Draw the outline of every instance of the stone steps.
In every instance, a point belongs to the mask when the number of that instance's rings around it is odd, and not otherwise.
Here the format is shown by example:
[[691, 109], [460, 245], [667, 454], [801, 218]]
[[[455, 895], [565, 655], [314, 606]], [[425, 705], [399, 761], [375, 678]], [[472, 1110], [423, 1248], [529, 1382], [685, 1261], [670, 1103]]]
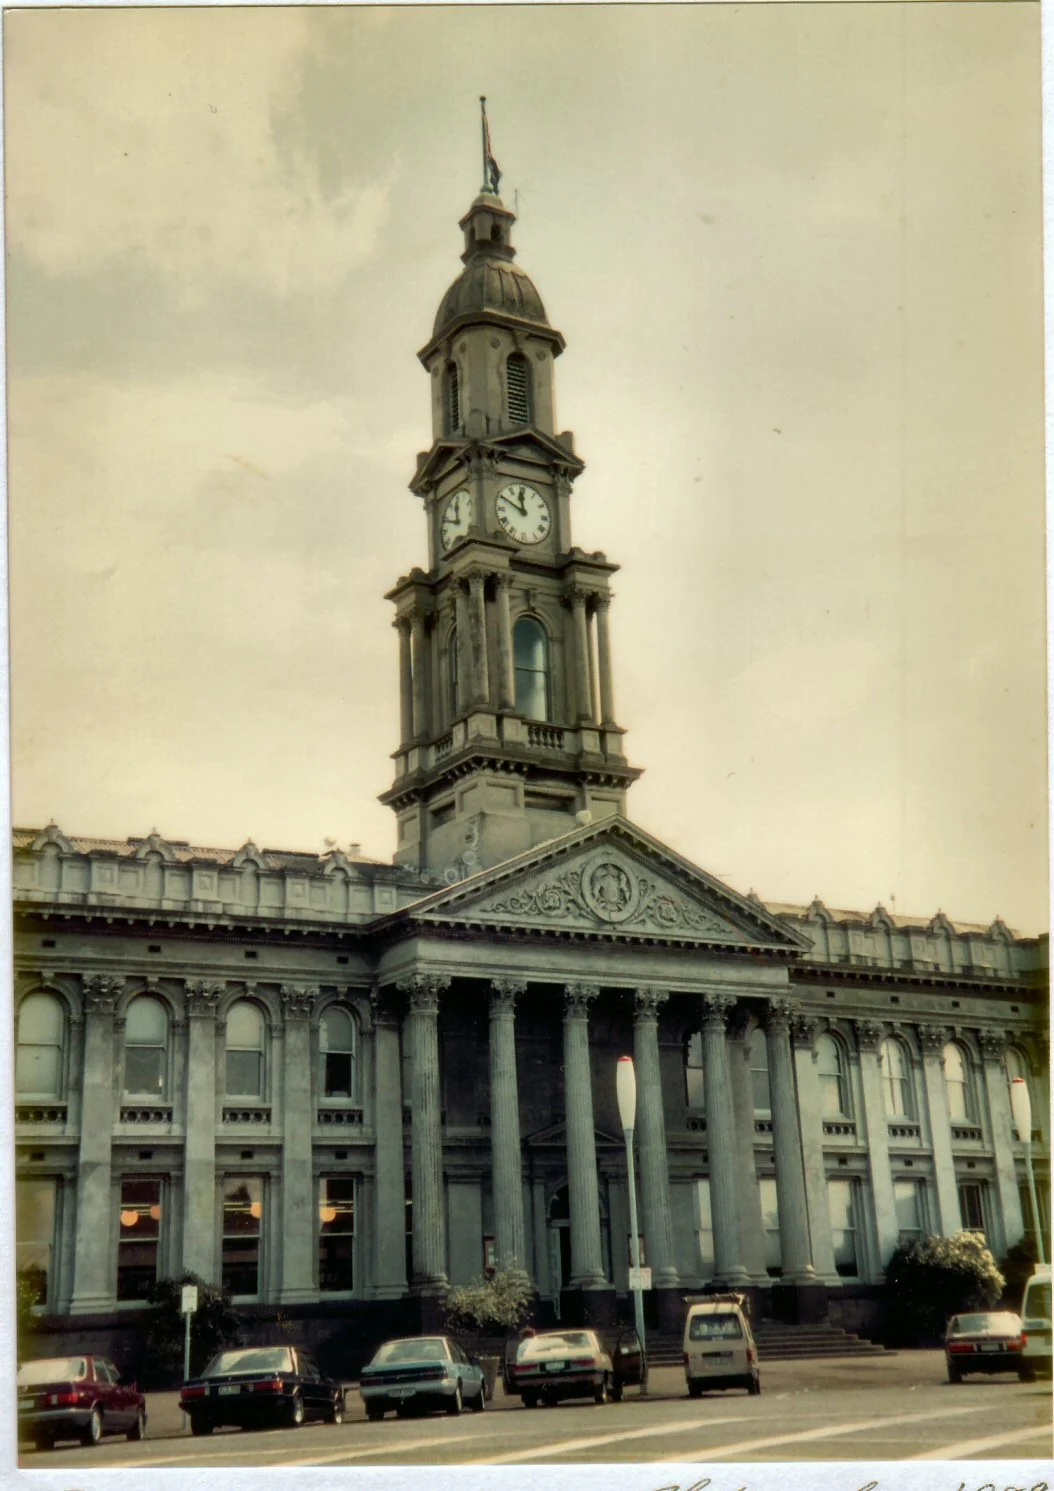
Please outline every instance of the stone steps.
[[[847, 1356], [869, 1356], [885, 1354], [885, 1348], [863, 1339], [854, 1334], [830, 1325], [797, 1326], [765, 1321], [754, 1331], [760, 1361]], [[681, 1337], [665, 1333], [648, 1333], [648, 1364], [656, 1366], [681, 1365], [683, 1358]]]

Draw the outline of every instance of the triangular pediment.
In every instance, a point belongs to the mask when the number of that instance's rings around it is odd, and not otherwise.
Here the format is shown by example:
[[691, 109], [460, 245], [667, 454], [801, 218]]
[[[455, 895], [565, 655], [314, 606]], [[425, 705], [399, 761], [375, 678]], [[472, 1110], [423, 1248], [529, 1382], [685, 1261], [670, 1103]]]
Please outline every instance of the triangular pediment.
[[809, 946], [799, 933], [752, 898], [740, 894], [676, 854], [625, 819], [616, 817], [577, 830], [420, 900], [400, 914], [415, 923], [524, 932], [607, 940], [797, 952]]
[[[526, 1147], [550, 1147], [565, 1148], [567, 1135], [565, 1121], [559, 1121], [522, 1136], [522, 1144]], [[597, 1149], [613, 1148], [623, 1150], [625, 1142], [624, 1137], [599, 1129], [594, 1128], [594, 1144]]]

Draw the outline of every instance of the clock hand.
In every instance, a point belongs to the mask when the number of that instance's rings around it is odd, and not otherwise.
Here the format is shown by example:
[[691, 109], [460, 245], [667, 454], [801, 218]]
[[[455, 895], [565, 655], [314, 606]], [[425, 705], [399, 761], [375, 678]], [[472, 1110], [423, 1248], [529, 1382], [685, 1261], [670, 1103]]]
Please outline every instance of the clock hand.
[[523, 488], [521, 487], [519, 491], [518, 510], [523, 517], [527, 517], [527, 510], [525, 500], [525, 493]]

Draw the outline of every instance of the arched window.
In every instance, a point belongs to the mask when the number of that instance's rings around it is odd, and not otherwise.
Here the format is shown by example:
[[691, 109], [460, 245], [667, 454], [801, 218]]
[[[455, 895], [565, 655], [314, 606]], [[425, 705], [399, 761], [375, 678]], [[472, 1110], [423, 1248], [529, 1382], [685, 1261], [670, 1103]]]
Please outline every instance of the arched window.
[[134, 998], [128, 1009], [125, 1037], [125, 1061], [124, 1088], [127, 1094], [148, 1095], [156, 1099], [164, 1097], [167, 1084], [167, 1064], [168, 1020], [166, 1010], [159, 1000], [146, 996]]
[[821, 1111], [824, 1115], [845, 1116], [851, 1113], [849, 1089], [843, 1050], [839, 1041], [831, 1034], [821, 1034], [817, 1040], [817, 1070], [821, 1095]]
[[973, 1120], [974, 1112], [967, 1059], [963, 1050], [957, 1043], [951, 1042], [943, 1048], [944, 1081], [949, 1117], [952, 1121], [966, 1122]]
[[231, 1007], [227, 1019], [226, 1068], [226, 1092], [229, 1097], [262, 1098], [264, 1094], [264, 1022], [259, 1007], [247, 1000], [240, 1000]]
[[530, 617], [521, 617], [515, 624], [513, 631], [515, 670], [515, 690], [517, 710], [530, 720], [545, 722], [550, 718], [550, 700], [548, 654], [548, 641], [545, 631], [539, 622]]
[[747, 1055], [750, 1074], [753, 1109], [756, 1114], [769, 1115], [771, 1108], [767, 1047], [765, 1033], [759, 1026], [751, 1032], [747, 1042]]
[[701, 1111], [705, 1109], [705, 1088], [702, 1043], [702, 1035], [697, 1032], [689, 1037], [686, 1048], [685, 1061], [686, 1096], [689, 1109]]
[[508, 411], [509, 422], [514, 425], [524, 425], [531, 423], [531, 390], [529, 366], [526, 357], [521, 353], [517, 352], [510, 355], [506, 364]]
[[444, 382], [444, 402], [446, 434], [458, 434], [461, 428], [459, 373], [457, 363], [451, 362], [445, 367]]
[[62, 1096], [65, 1013], [59, 998], [42, 992], [29, 995], [21, 1004], [18, 1017], [16, 1072], [16, 1089], [19, 1094], [55, 1098]]
[[880, 1050], [880, 1064], [885, 1111], [889, 1117], [914, 1117], [914, 1108], [910, 1074], [910, 1060], [903, 1044], [896, 1039], [888, 1038], [882, 1042]]
[[324, 1011], [319, 1027], [320, 1089], [326, 1098], [349, 1098], [353, 1096], [355, 1068], [355, 1023], [350, 1011], [334, 1004]]

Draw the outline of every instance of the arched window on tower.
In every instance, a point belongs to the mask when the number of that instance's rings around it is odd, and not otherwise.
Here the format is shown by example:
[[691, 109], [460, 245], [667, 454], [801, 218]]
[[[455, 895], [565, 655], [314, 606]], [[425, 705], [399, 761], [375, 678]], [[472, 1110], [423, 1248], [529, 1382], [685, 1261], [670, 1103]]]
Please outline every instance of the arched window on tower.
[[446, 365], [444, 377], [444, 402], [446, 434], [458, 434], [461, 429], [461, 418], [459, 373], [457, 363], [451, 362]]
[[544, 722], [550, 718], [550, 702], [548, 640], [541, 624], [530, 617], [520, 617], [513, 628], [516, 709], [529, 720]]
[[509, 422], [514, 425], [530, 424], [532, 416], [530, 370], [526, 357], [517, 351], [509, 356], [506, 366], [508, 412]]

